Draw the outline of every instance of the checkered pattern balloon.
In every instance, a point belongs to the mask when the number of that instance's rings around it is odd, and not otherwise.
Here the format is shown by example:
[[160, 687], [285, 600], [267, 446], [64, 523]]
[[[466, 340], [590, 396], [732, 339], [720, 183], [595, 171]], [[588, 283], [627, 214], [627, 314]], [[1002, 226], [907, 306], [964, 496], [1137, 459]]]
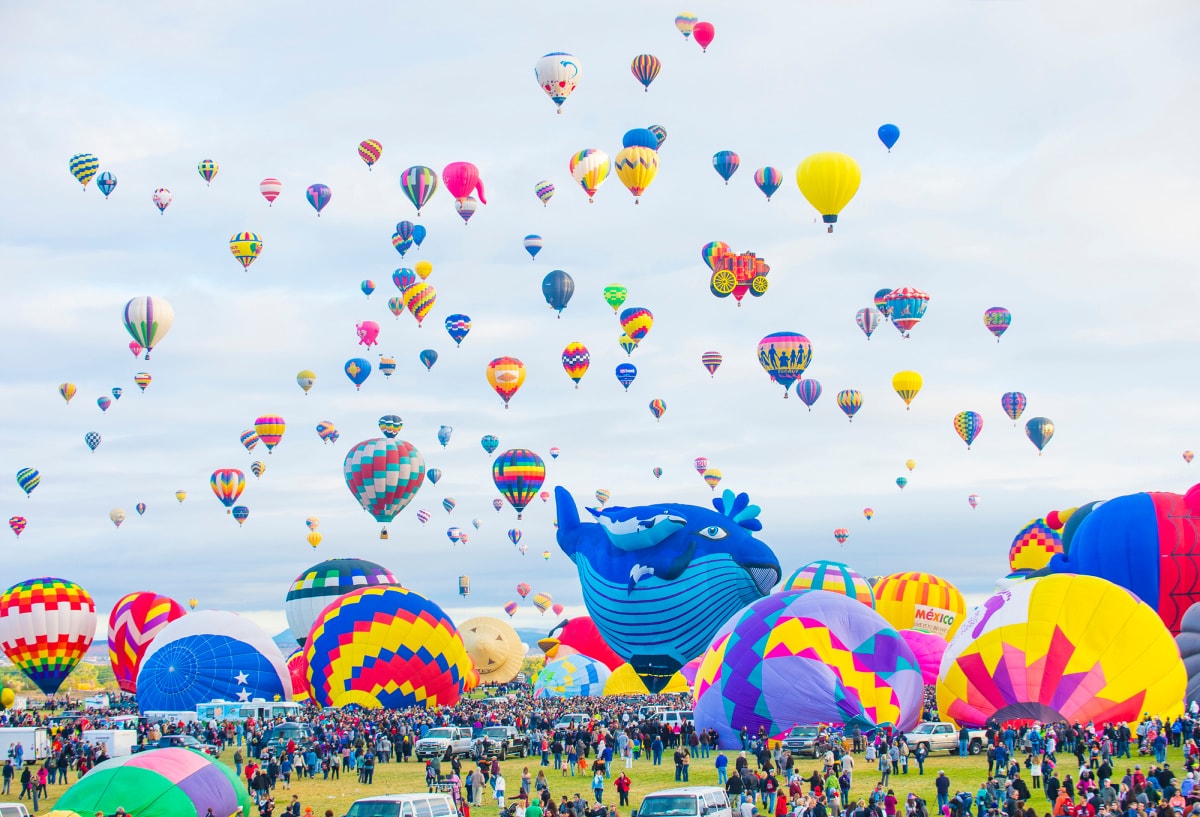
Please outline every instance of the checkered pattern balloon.
[[12, 586], [0, 598], [0, 641], [8, 658], [47, 695], [52, 695], [84, 656], [91, 644], [96, 630], [96, 614], [93, 600], [86, 590], [72, 582], [58, 578], [45, 577], [28, 579]]

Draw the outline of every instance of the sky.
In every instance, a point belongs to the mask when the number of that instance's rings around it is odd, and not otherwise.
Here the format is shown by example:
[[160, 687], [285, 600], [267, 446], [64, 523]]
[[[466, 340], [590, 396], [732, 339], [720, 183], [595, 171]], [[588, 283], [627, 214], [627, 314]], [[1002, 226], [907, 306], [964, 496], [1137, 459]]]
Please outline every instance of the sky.
[[[1181, 305], [1197, 302], [1199, 8], [1190, 2], [707, 2], [689, 8], [717, 29], [707, 54], [675, 29], [676, 6], [655, 2], [560, 5], [466, 2], [343, 9], [310, 2], [164, 4], [6, 4], [0, 11], [0, 154], [6, 157], [0, 213], [0, 270], [9, 318], [0, 325], [5, 426], [0, 513], [29, 519], [0, 566], [0, 585], [49, 574], [77, 581], [93, 594], [102, 621], [120, 596], [140, 588], [250, 615], [273, 633], [284, 627], [283, 600], [292, 578], [320, 559], [355, 555], [379, 562], [457, 618], [500, 614], [522, 581], [582, 615], [578, 574], [554, 542], [554, 503], [498, 511], [482, 435], [539, 452], [549, 465], [546, 487], [565, 486], [582, 507], [607, 488], [611, 504], [708, 503], [714, 495], [691, 465], [701, 455], [763, 510], [761, 539], [778, 554], [785, 576], [813, 558], [841, 559], [868, 577], [912, 569], [940, 574], [977, 601], [1007, 572], [1007, 546], [1024, 523], [1049, 511], [1142, 490], [1183, 491], [1197, 480], [1180, 453], [1197, 446], [1198, 386], [1188, 371], [1198, 330]], [[343, 483], [342, 457], [391, 413], [442, 481], [423, 486], [383, 540]], [[659, 173], [638, 205], [613, 174], [590, 203], [567, 171], [569, 156], [589, 146], [615, 155], [628, 128], [664, 126]], [[848, 153], [862, 166], [862, 187], [828, 235], [793, 180], [800, 160], [823, 149]], [[465, 227], [442, 188], [417, 219], [397, 180], [406, 166], [476, 163], [489, 199]], [[755, 358], [758, 340], [780, 330], [806, 334], [824, 393], [811, 412], [767, 377]], [[741, 304], [711, 296], [699, 248], [718, 239], [769, 263], [769, 292]], [[929, 311], [907, 340], [884, 324], [868, 342], [853, 320], [878, 289], [905, 286], [929, 292]], [[148, 362], [130, 355], [120, 313], [138, 295], [166, 297], [176, 323]], [[393, 270], [428, 259], [438, 300], [423, 325], [387, 310]], [[533, 63], [552, 50], [576, 55], [582, 78], [560, 114], [534, 81]], [[619, 282], [655, 319], [647, 337], [628, 358], [602, 288]], [[209, 491], [209, 474], [231, 466], [246, 471], [249, 518], [240, 529]], [[506, 354], [523, 360], [529, 376], [507, 410], [484, 379], [487, 361]], [[284, 416], [288, 430], [274, 453], [244, 451], [238, 437], [260, 414]], [[69, 175], [69, 157], [92, 152], [119, 181], [109, 200]], [[569, 272], [577, 290], [560, 318], [546, 306], [539, 283], [554, 268]], [[375, 371], [358, 392], [341, 371], [349, 357], [398, 360], [390, 380]], [[426, 225], [425, 245], [400, 259], [389, 240], [398, 220]], [[592, 366], [576, 390], [559, 363], [569, 341], [587, 345]], [[230, 235], [256, 231], [265, 248], [248, 272], [228, 252]], [[925, 385], [908, 411], [889, 385], [898, 369], [921, 371]], [[1040, 458], [1021, 428], [1030, 416], [1051, 417], [1057, 432]], [[983, 415], [983, 431], [969, 452], [951, 425], [963, 409]], [[631, 59], [654, 53], [664, 67], [646, 93], [630, 72]], [[785, 182], [769, 203], [752, 183], [754, 169], [777, 166]], [[1012, 310], [1013, 324], [998, 344], [981, 320], [992, 305]], [[1030, 404], [1018, 428], [1000, 410], [1001, 393], [1022, 390]], [[716, 151], [736, 150], [742, 166], [726, 186], [710, 164]], [[865, 405], [850, 424], [833, 401], [841, 388], [860, 389]], [[442, 327], [449, 313], [469, 314], [474, 327], [458, 349]], [[304, 199], [304, 188], [320, 181], [333, 195], [319, 219]], [[25, 466], [39, 469], [43, 484], [28, 499], [11, 476]], [[381, 160], [369, 171], [355, 149], [367, 137], [383, 143]], [[357, 346], [356, 322], [380, 322], [379, 347]], [[551, 627], [526, 600], [512, 624]], [[315, 551], [305, 541], [305, 517], [319, 516], [323, 541]], [[628, 360], [640, 373], [625, 393], [612, 370]], [[257, 192], [264, 176], [284, 182], [272, 207]], [[902, 130], [890, 154], [875, 136], [885, 122]], [[699, 362], [708, 349], [725, 355], [714, 378]], [[547, 207], [532, 192], [543, 178], [558, 188]], [[328, 419], [341, 437], [327, 446], [313, 429]], [[195, 166], [210, 157], [221, 169], [207, 186]], [[533, 232], [546, 247], [531, 261], [521, 244]], [[294, 382], [301, 368], [319, 377], [307, 396]], [[150, 202], [159, 186], [174, 194], [163, 215]], [[115, 386], [125, 392], [105, 413], [95, 403]], [[445, 533], [452, 524], [468, 532], [469, 543], [452, 546]], [[523, 530], [524, 556], [505, 537], [512, 526]], [[441, 356], [429, 372], [417, 360], [427, 347]], [[64, 380], [79, 387], [70, 406], [57, 393]], [[457, 596], [457, 576], [470, 575], [471, 596]], [[668, 405], [660, 422], [647, 409], [656, 397]], [[441, 424], [455, 429], [445, 449], [435, 439]], [[142, 370], [154, 377], [144, 394], [132, 382]], [[118, 530], [108, 516], [118, 506], [129, 516]], [[95, 453], [83, 441], [93, 430], [103, 436]]]

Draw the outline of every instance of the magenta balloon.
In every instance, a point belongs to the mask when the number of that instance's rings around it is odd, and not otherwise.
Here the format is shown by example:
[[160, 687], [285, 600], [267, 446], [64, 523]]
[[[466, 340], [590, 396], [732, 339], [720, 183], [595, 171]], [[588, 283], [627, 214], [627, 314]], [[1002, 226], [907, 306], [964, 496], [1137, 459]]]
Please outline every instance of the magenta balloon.
[[469, 196], [477, 192], [478, 199], [481, 203], [486, 204], [483, 187], [478, 169], [474, 164], [467, 162], [453, 162], [444, 168], [442, 178], [443, 184], [456, 200], [463, 201]]
[[906, 629], [899, 631], [900, 636], [909, 646], [916, 658], [922, 674], [924, 684], [928, 686], [936, 684], [942, 657], [949, 643], [939, 635]]

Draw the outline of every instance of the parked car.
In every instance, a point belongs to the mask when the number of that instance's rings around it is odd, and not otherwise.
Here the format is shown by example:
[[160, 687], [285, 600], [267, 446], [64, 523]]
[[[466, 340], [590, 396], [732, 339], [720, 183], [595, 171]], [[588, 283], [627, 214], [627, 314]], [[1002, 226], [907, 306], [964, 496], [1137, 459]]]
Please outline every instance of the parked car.
[[784, 748], [790, 751], [794, 757], [801, 757], [806, 756], [814, 759], [823, 754], [826, 748], [826, 743], [821, 740], [821, 728], [814, 726], [794, 726], [784, 741]]
[[[951, 722], [922, 722], [906, 733], [907, 742], [911, 748], [923, 745], [928, 755], [938, 751], [948, 751], [954, 754], [959, 753], [959, 729]], [[986, 744], [986, 733], [982, 730], [970, 730], [970, 738], [968, 744], [968, 752], [972, 755], [980, 754]]]
[[452, 756], [470, 756], [474, 749], [474, 742], [470, 728], [452, 727], [438, 727], [430, 730], [425, 737], [417, 741], [415, 745], [415, 754], [419, 760], [445, 756], [448, 749]]
[[474, 739], [474, 755], [479, 758], [496, 757], [504, 759], [513, 754], [523, 758], [531, 752], [529, 737], [520, 733], [513, 725], [485, 726], [480, 736]]
[[172, 734], [163, 736], [156, 742], [133, 747], [133, 752], [145, 751], [151, 749], [177, 747], [187, 748], [202, 752], [216, 758], [220, 753], [216, 746], [201, 742], [191, 735]]

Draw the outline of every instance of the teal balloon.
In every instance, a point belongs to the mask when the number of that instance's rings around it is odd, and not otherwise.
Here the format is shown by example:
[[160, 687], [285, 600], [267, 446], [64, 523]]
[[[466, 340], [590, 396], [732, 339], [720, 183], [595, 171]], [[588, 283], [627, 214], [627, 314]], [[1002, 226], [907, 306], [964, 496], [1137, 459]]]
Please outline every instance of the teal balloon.
[[35, 468], [22, 468], [16, 474], [16, 480], [18, 485], [28, 496], [37, 488], [40, 483], [40, 474]]
[[421, 351], [419, 356], [422, 363], [428, 370], [432, 369], [433, 365], [438, 361], [438, 353], [432, 349], [426, 349]]
[[481, 440], [481, 445], [485, 452], [490, 455], [498, 448], [499, 442], [498, 438], [493, 435], [485, 435]]

